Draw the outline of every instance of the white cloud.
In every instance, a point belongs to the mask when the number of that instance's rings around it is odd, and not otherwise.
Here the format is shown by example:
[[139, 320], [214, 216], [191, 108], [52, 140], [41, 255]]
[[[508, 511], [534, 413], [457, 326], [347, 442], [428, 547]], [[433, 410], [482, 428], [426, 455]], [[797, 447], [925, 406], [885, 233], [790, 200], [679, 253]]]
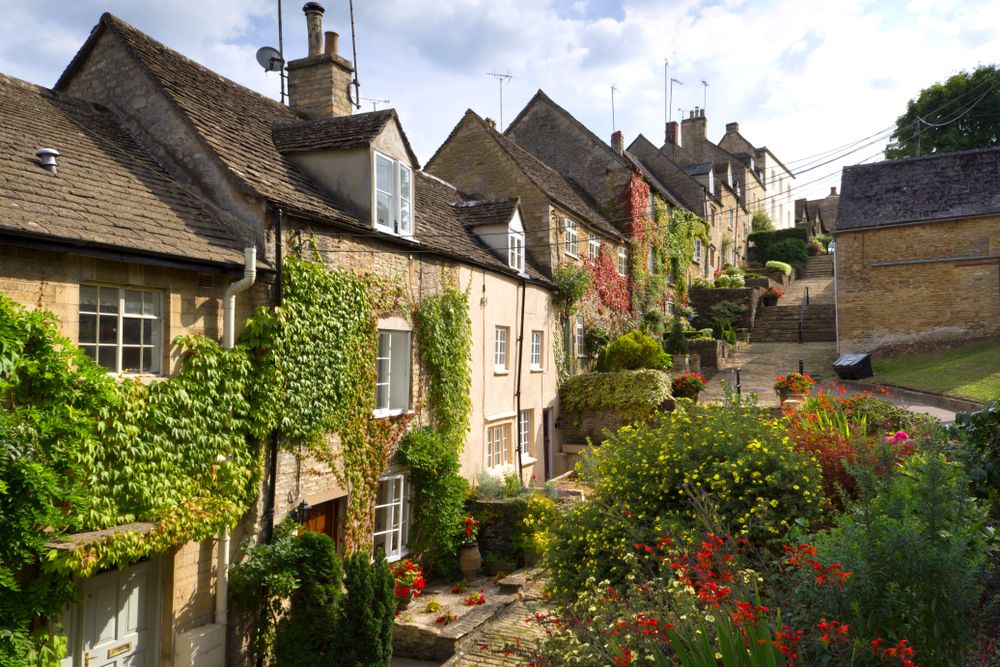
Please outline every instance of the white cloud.
[[[782, 160], [793, 161], [889, 128], [918, 90], [957, 71], [996, 61], [1000, 48], [1000, 0], [911, 0], [908, 4], [847, 0], [734, 0], [663, 2], [659, 0], [441, 0], [434, 2], [384, 0], [357, 3], [358, 61], [363, 97], [391, 99], [419, 156], [426, 161], [469, 106], [483, 115], [499, 117], [499, 84], [484, 72], [511, 73], [514, 77], [503, 89], [505, 123], [540, 87], [604, 139], [611, 134], [610, 85], [617, 86], [615, 120], [628, 141], [641, 131], [654, 141], [663, 139], [663, 61], [670, 59], [671, 74], [685, 82], [675, 89], [674, 107], [689, 109], [703, 104], [703, 79], [709, 83], [707, 110], [710, 137], [721, 137], [726, 122], [736, 120], [749, 140], [769, 146]], [[263, 75], [252, 57], [257, 47], [277, 43], [273, 0], [135, 3], [127, 0], [79, 0], [61, 12], [41, 3], [0, 0], [0, 71], [51, 86], [104, 10], [115, 13], [173, 48], [237, 81], [276, 98], [278, 77]], [[298, 3], [284, 3], [285, 47], [289, 60], [305, 54], [304, 21]], [[346, 2], [327, 3], [326, 28], [340, 31], [343, 54], [350, 57], [350, 28]], [[798, 194], [816, 196], [838, 180], [833, 176], [802, 188]], [[849, 164], [877, 153], [884, 140], [843, 160]], [[836, 164], [803, 175], [800, 184], [835, 170]]]

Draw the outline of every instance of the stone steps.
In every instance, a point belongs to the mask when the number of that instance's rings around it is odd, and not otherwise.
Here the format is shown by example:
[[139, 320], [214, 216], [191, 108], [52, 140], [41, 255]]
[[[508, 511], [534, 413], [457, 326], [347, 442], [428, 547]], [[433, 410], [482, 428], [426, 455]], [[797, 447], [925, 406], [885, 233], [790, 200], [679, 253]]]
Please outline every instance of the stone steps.
[[758, 312], [750, 339], [755, 342], [799, 342], [800, 312], [802, 316], [802, 342], [820, 342], [836, 340], [836, 325], [834, 304], [811, 304], [807, 306], [793, 305], [785, 305], [761, 308]]

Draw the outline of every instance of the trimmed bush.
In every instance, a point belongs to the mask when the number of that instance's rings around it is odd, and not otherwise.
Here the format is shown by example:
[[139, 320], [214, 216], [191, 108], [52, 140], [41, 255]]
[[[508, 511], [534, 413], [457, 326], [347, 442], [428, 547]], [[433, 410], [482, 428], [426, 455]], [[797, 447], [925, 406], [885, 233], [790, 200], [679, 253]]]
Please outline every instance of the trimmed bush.
[[625, 582], [636, 543], [654, 544], [663, 536], [702, 533], [689, 493], [712, 505], [718, 516], [725, 517], [733, 536], [747, 537], [760, 546], [782, 537], [799, 518], [808, 523], [818, 519], [825, 501], [821, 486], [821, 471], [814, 457], [796, 451], [781, 425], [757, 409], [741, 406], [695, 405], [660, 416], [645, 424], [624, 427], [584, 458], [579, 467], [580, 482], [592, 490], [587, 502], [574, 506], [553, 528], [547, 558], [553, 591], [560, 598], [571, 598], [586, 588], [588, 577], [597, 583], [607, 578], [613, 586]]
[[592, 410], [613, 410], [619, 412], [624, 421], [629, 422], [648, 418], [654, 415], [664, 401], [670, 398], [670, 377], [658, 370], [644, 369], [632, 371], [586, 373], [570, 377], [560, 386], [560, 401], [564, 412], [580, 414]]
[[772, 260], [765, 263], [765, 270], [780, 272], [786, 276], [790, 276], [792, 272], [792, 266], [784, 262]]
[[754, 232], [748, 235], [748, 242], [758, 249], [763, 250], [770, 246], [782, 241], [789, 239], [795, 239], [800, 240], [804, 243], [808, 243], [809, 237], [808, 230], [804, 227], [795, 227], [791, 228], [773, 231], [761, 232]]
[[643, 368], [665, 370], [671, 367], [671, 359], [657, 342], [640, 331], [635, 330], [618, 338], [609, 344], [601, 354], [597, 364], [597, 370], [604, 371], [634, 370]]
[[778, 261], [797, 266], [802, 266], [807, 262], [808, 258], [807, 244], [799, 239], [787, 239], [768, 246], [766, 253], [766, 257], [768, 261]]

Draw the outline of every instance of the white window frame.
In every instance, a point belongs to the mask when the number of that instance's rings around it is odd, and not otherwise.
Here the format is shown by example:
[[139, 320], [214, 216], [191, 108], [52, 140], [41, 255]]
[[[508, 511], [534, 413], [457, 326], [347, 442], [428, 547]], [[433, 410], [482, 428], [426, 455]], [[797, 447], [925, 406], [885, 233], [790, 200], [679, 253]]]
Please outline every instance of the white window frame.
[[524, 272], [524, 233], [510, 230], [508, 234], [508, 263], [510, 267], [522, 273]]
[[734, 209], [729, 207], [728, 212], [728, 218], [727, 225], [729, 230], [733, 230], [734, 216]]
[[579, 247], [578, 244], [578, 224], [568, 217], [563, 219], [563, 229], [565, 248], [565, 253], [574, 258], [578, 258]]
[[[411, 332], [403, 330], [379, 329], [376, 355], [376, 398], [374, 417], [379, 418], [402, 414], [409, 410], [412, 372], [411, 367], [412, 341]], [[405, 383], [405, 391], [396, 395], [394, 402], [393, 389], [401, 382]], [[387, 352], [388, 356], [381, 356], [383, 336], [387, 337], [388, 348]], [[393, 376], [394, 362], [403, 366], [396, 365], [397, 372], [404, 369], [403, 378]], [[384, 400], [380, 402], [379, 393], [384, 386]], [[383, 373], [384, 369], [388, 371], [387, 377]], [[397, 359], [395, 355], [404, 355]], [[396, 341], [395, 348], [392, 341]], [[405, 396], [405, 401], [400, 398]]]
[[544, 332], [540, 330], [532, 330], [531, 337], [530, 368], [533, 370], [541, 370], [543, 367], [544, 337]]
[[667, 313], [672, 316], [676, 314], [676, 308], [674, 300], [670, 299], [667, 303]]
[[655, 202], [654, 194], [650, 188], [647, 206], [647, 214], [650, 221], [656, 221]]
[[697, 263], [701, 263], [702, 259], [702, 242], [700, 238], [695, 238], [695, 246], [694, 251], [693, 262]]
[[620, 276], [626, 276], [628, 268], [627, 263], [628, 258], [627, 249], [624, 245], [618, 247], [617, 266], [617, 271]]
[[[124, 373], [128, 375], [160, 375], [163, 359], [163, 296], [160, 291], [129, 286], [87, 283], [79, 285], [77, 345], [88, 354], [93, 350], [92, 359], [111, 373]], [[140, 340], [138, 344], [124, 342], [125, 320], [140, 320], [139, 330]], [[115, 319], [115, 343], [101, 343], [101, 319]], [[125, 349], [139, 349], [139, 370], [123, 370], [123, 353]], [[80, 324], [83, 317], [94, 317], [94, 341], [84, 341], [80, 336], [81, 328]], [[139, 312], [126, 313], [126, 296], [128, 292], [139, 293]], [[91, 311], [83, 302], [83, 289], [95, 289], [97, 294], [97, 303]], [[101, 349], [111, 349], [115, 351], [114, 369], [99, 362]], [[108, 299], [115, 304], [115, 312], [100, 312], [105, 296], [112, 296], [109, 292], [113, 292], [113, 298]], [[151, 350], [148, 370], [142, 363], [145, 349]], [[151, 321], [149, 335], [151, 342], [146, 344], [146, 321]], [[147, 312], [147, 303], [151, 312]]]
[[510, 327], [496, 326], [495, 331], [494, 362], [494, 368], [495, 372], [507, 372], [508, 368], [509, 337]]
[[[412, 492], [407, 473], [400, 471], [387, 472], [380, 477], [377, 491], [375, 511], [375, 527], [379, 522], [379, 513], [383, 513], [383, 530], [374, 530], [373, 539], [377, 544], [379, 536], [385, 536], [387, 543], [384, 548], [387, 561], [392, 562], [399, 560], [409, 553], [408, 543], [411, 519]], [[389, 493], [387, 498], [382, 492], [387, 489]]]
[[588, 245], [588, 258], [592, 260], [596, 260], [600, 254], [600, 250], [601, 242], [599, 238], [595, 238], [593, 235], [589, 238]]
[[529, 409], [525, 410], [521, 410], [518, 416], [518, 443], [522, 455], [531, 457], [532, 448], [532, 410]]
[[[372, 167], [372, 186], [373, 190], [372, 209], [373, 226], [380, 231], [397, 236], [412, 237], [414, 224], [413, 172], [410, 167], [384, 154], [373, 150]], [[390, 203], [390, 213], [393, 217], [392, 224], [381, 224], [378, 219], [378, 202], [380, 194], [388, 196]], [[379, 189], [378, 168], [380, 159], [387, 161], [390, 167], [392, 183], [388, 184], [392, 190]], [[404, 174], [408, 179], [408, 187], [400, 188]], [[408, 212], [408, 217], [404, 219], [404, 212]], [[402, 188], [407, 191], [401, 193]]]
[[495, 468], [509, 465], [511, 460], [510, 440], [512, 423], [508, 421], [503, 423], [491, 425], [487, 427], [487, 432], [485, 452], [487, 468]]
[[579, 359], [585, 357], [585, 323], [583, 313], [578, 313], [576, 317], [575, 330], [575, 338], [576, 354]]

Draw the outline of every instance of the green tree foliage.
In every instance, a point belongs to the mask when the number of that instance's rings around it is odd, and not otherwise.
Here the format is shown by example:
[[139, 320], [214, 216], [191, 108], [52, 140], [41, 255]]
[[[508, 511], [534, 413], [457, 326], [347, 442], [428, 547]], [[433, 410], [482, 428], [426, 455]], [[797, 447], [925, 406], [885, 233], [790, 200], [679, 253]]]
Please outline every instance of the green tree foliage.
[[675, 302], [684, 302], [687, 298], [687, 271], [694, 257], [695, 245], [695, 240], [700, 239], [705, 244], [709, 244], [710, 226], [705, 220], [693, 213], [684, 209], [674, 209], [670, 214], [665, 233], [665, 246], [671, 273], [674, 278]]
[[966, 468], [973, 491], [977, 497], [987, 502], [994, 518], [1000, 518], [1000, 398], [986, 405], [982, 410], [971, 413], [960, 413], [956, 415], [954, 426], [950, 430], [953, 437], [957, 438], [960, 445], [959, 455]]
[[891, 159], [912, 156], [1000, 146], [1000, 68], [996, 65], [983, 65], [970, 72], [966, 71], [955, 74], [942, 83], [936, 83], [922, 90], [918, 96], [908, 102], [906, 112], [896, 119], [896, 128], [886, 149], [886, 157]]
[[669, 355], [664, 352], [660, 344], [640, 331], [635, 330], [612, 341], [602, 352], [597, 365], [599, 371], [635, 370], [644, 368], [664, 370], [671, 368], [671, 360]]
[[799, 239], [785, 239], [767, 247], [766, 261], [777, 261], [796, 266], [804, 266], [808, 259], [807, 244]]
[[774, 231], [774, 225], [769, 215], [764, 210], [759, 210], [753, 214], [751, 222], [751, 228], [753, 233], [762, 232], [770, 232]]
[[555, 305], [569, 315], [574, 314], [580, 302], [586, 294], [591, 284], [590, 273], [583, 267], [570, 263], [562, 263], [553, 273], [553, 281], [556, 286]]
[[289, 608], [278, 623], [275, 631], [274, 654], [276, 667], [326, 667], [336, 662], [342, 650], [336, 641], [342, 621], [340, 612], [344, 572], [332, 539], [324, 534], [307, 531], [295, 537], [295, 557], [290, 564], [299, 584], [290, 595]]

